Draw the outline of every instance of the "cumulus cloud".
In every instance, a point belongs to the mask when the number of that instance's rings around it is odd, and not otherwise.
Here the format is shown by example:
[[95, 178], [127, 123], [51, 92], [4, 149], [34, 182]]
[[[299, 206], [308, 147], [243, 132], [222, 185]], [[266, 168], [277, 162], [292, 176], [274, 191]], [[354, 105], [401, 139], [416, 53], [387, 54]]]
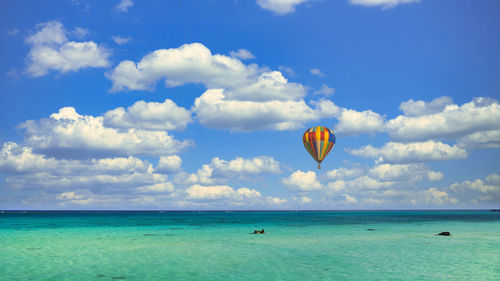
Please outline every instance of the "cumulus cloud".
[[268, 156], [259, 156], [250, 159], [246, 159], [241, 157], [236, 157], [235, 159], [228, 161], [216, 157], [212, 159], [211, 164], [214, 170], [214, 176], [230, 177], [237, 175], [245, 175], [268, 174], [276, 174], [281, 173], [280, 162]]
[[314, 95], [322, 95], [329, 96], [334, 94], [336, 89], [328, 87], [326, 84], [322, 84], [321, 88], [313, 92]]
[[210, 128], [225, 129], [236, 131], [273, 130], [289, 130], [302, 127], [304, 123], [326, 117], [331, 117], [340, 109], [330, 101], [323, 100], [314, 104], [314, 109], [305, 104], [304, 100], [296, 101], [282, 101], [276, 100], [263, 102], [230, 100], [226, 98], [224, 91], [220, 89], [210, 89], [196, 99], [192, 109], [200, 123]]
[[175, 155], [171, 155], [169, 156], [160, 156], [158, 164], [155, 170], [156, 172], [161, 173], [173, 173], [181, 170], [182, 159], [179, 156]]
[[368, 158], [374, 158], [380, 163], [384, 162], [391, 163], [407, 163], [433, 161], [437, 161], [463, 159], [467, 158], [467, 152], [463, 149], [456, 146], [457, 145], [451, 146], [442, 142], [430, 141], [425, 142], [403, 143], [389, 142], [380, 148], [376, 148], [370, 145], [365, 146], [358, 149], [349, 149], [346, 151], [353, 155]]
[[331, 180], [341, 179], [358, 177], [364, 173], [363, 169], [359, 168], [348, 169], [343, 167], [340, 168], [331, 170], [330, 170], [326, 173], [326, 177]]
[[188, 83], [201, 83], [210, 88], [227, 89], [226, 93], [229, 98], [241, 100], [287, 100], [303, 98], [306, 94], [306, 90], [302, 85], [290, 82], [278, 71], [265, 71], [254, 64], [246, 65], [237, 58], [217, 54], [213, 55], [210, 50], [200, 43], [192, 43], [176, 48], [157, 50], [145, 56], [137, 64], [131, 61], [123, 61], [111, 71], [107, 73], [107, 77], [114, 83], [111, 92], [126, 90], [146, 90], [154, 88], [155, 84], [158, 80], [164, 79], [166, 85], [171, 87], [178, 86]]
[[372, 133], [377, 131], [381, 131], [384, 125], [384, 117], [370, 110], [366, 110], [361, 112], [355, 110], [349, 109], [342, 109], [339, 115], [337, 115], [338, 122], [335, 126], [334, 130], [337, 134], [342, 135], [356, 135], [364, 133]]
[[444, 175], [440, 172], [431, 171], [426, 165], [419, 163], [416, 164], [383, 164], [377, 165], [370, 169], [369, 175], [375, 178], [379, 179], [383, 181], [398, 181], [413, 182], [425, 180], [430, 181], [440, 181]]
[[296, 83], [291, 83], [278, 71], [273, 71], [271, 72], [265, 72], [259, 75], [255, 81], [247, 85], [242, 85], [239, 87], [228, 90], [226, 94], [228, 98], [242, 101], [246, 100], [255, 101], [288, 100], [296, 100], [302, 98], [307, 93], [303, 85]]
[[378, 206], [378, 207], [390, 204], [399, 208], [408, 208], [409, 206], [421, 208], [425, 207], [427, 208], [431, 207], [435, 208], [437, 207], [441, 208], [446, 207], [457, 207], [460, 200], [448, 192], [434, 187], [418, 190], [387, 189], [379, 192], [372, 193], [361, 201], [368, 206]]
[[125, 157], [80, 160], [70, 159], [58, 159], [35, 153], [30, 147], [20, 146], [12, 142], [4, 143], [0, 155], [0, 173], [8, 175], [6, 179], [7, 186], [16, 189], [24, 189], [45, 190], [51, 192], [70, 189], [78, 190], [82, 189], [89, 190], [97, 194], [125, 193], [142, 192], [172, 192], [174, 188], [173, 184], [167, 181], [166, 175], [157, 174], [149, 162], [131, 156]]
[[421, 100], [415, 101], [411, 99], [408, 101], [401, 103], [399, 108], [406, 116], [413, 117], [434, 114], [442, 112], [446, 107], [453, 104], [453, 100], [449, 97], [443, 96], [435, 99], [430, 102], [426, 102]]
[[410, 3], [414, 2], [418, 2], [421, 0], [349, 0], [349, 3], [353, 5], [370, 6], [368, 7], [375, 6], [380, 6], [384, 9], [392, 8], [393, 7], [400, 4]]
[[310, 1], [312, 0], [256, 0], [256, 3], [263, 9], [271, 11], [278, 15], [283, 15], [288, 14], [294, 12], [296, 7], [300, 4], [305, 3]]
[[[410, 204], [415, 199], [414, 194], [418, 193], [418, 200], [413, 202], [416, 204], [431, 195], [421, 187], [431, 182], [437, 182], [443, 178], [443, 173], [430, 170], [425, 164], [381, 164], [368, 168], [357, 168], [351, 169], [341, 168], [330, 171], [327, 175], [327, 179], [334, 180], [329, 182], [325, 186], [325, 193], [332, 198], [337, 198], [337, 202], [341, 204], [348, 203], [359, 203], [363, 206], [372, 206], [382, 204], [394, 206], [405, 200]], [[357, 200], [346, 200], [345, 194], [347, 190], [350, 196]]]
[[131, 41], [133, 39], [130, 37], [113, 36], [111, 37], [114, 42], [119, 45], [123, 45]]
[[166, 99], [163, 103], [139, 101], [126, 109], [120, 107], [105, 113], [103, 121], [104, 126], [115, 128], [131, 128], [149, 130], [181, 130], [185, 129], [188, 123], [192, 122], [191, 114], [187, 109], [177, 106], [171, 99]]
[[114, 9], [120, 12], [127, 12], [129, 8], [130, 8], [134, 5], [133, 1], [129, 0], [121, 0], [119, 4], [114, 7]]
[[217, 157], [212, 158], [210, 164], [205, 164], [195, 173], [188, 175], [187, 182], [194, 183], [211, 184], [233, 178], [242, 179], [247, 179], [250, 177], [254, 177], [260, 174], [276, 174], [281, 173], [280, 162], [268, 156], [257, 156], [257, 157], [246, 159], [247, 158], [238, 157], [229, 161], [221, 159]]
[[25, 129], [25, 141], [34, 151], [59, 158], [89, 158], [111, 156], [150, 155], [165, 155], [178, 153], [182, 149], [191, 144], [189, 141], [177, 141], [165, 131], [152, 131], [136, 129], [120, 130], [103, 126], [104, 118], [78, 114], [73, 107], [60, 108], [59, 113], [54, 113], [47, 119], [25, 121], [20, 127]]
[[[37, 32], [28, 37], [26, 41], [31, 47], [30, 51], [27, 57], [28, 65], [26, 71], [29, 75], [36, 77], [45, 75], [51, 70], [63, 73], [75, 71], [86, 68], [101, 68], [110, 66], [109, 58], [111, 52], [106, 48], [91, 41], [81, 42], [69, 41], [66, 36], [67, 32], [59, 21], [52, 21], [43, 23], [37, 25]], [[75, 31], [77, 36], [81, 36], [86, 30], [80, 28]]]
[[464, 201], [475, 204], [487, 204], [487, 206], [496, 207], [500, 204], [500, 177], [496, 172], [485, 177], [485, 179], [468, 180], [461, 182], [456, 182], [451, 185], [449, 189], [460, 197]]
[[231, 199], [236, 200], [246, 200], [250, 198], [261, 198], [261, 193], [254, 189], [240, 188], [235, 191], [232, 187], [226, 185], [222, 185], [204, 186], [196, 184], [197, 185], [193, 185], [186, 189], [188, 195], [187, 199], [204, 200]]
[[500, 130], [489, 130], [487, 131], [482, 131], [465, 136], [458, 139], [457, 146], [468, 149], [494, 148], [500, 148]]
[[249, 51], [245, 49], [240, 49], [236, 51], [231, 51], [230, 54], [231, 56], [242, 60], [255, 59], [255, 56]]
[[282, 183], [295, 190], [302, 191], [312, 191], [319, 190], [323, 188], [322, 184], [319, 182], [314, 171], [301, 172], [301, 170], [297, 170], [288, 177], [287, 178], [283, 178]]
[[[288, 81], [280, 71], [270, 71], [266, 68], [261, 68], [254, 64], [246, 65], [236, 57], [236, 53], [231, 57], [213, 53], [201, 43], [192, 43], [176, 48], [157, 50], [145, 56], [137, 63], [130, 61], [123, 61], [106, 75], [113, 83], [112, 92], [127, 90], [144, 90], [153, 89], [158, 80], [164, 80], [166, 85], [170, 87], [179, 86], [188, 83], [200, 83], [209, 89], [197, 98], [191, 110], [202, 125], [211, 128], [248, 132], [258, 130], [291, 130], [302, 127], [305, 123], [323, 118], [337, 117], [339, 133], [356, 134], [377, 131], [383, 122], [383, 117], [371, 111], [358, 112], [353, 110], [341, 109], [330, 101], [322, 99], [310, 102], [310, 106], [306, 104], [303, 98], [307, 95], [307, 88], [301, 84]], [[324, 85], [317, 94], [330, 95], [335, 90]], [[124, 109], [118, 109], [117, 113], [121, 115]]]
[[59, 206], [75, 205], [79, 205], [86, 206], [93, 204], [104, 204], [113, 202], [117, 202], [118, 200], [112, 196], [99, 194], [96, 194], [88, 190], [79, 190], [63, 192], [59, 194], [57, 194], [55, 198], [59, 201]]
[[455, 139], [483, 131], [500, 130], [500, 105], [497, 100], [482, 97], [476, 98], [472, 101], [459, 106], [451, 103], [449, 98], [443, 97], [428, 103], [420, 101], [415, 102], [411, 100], [402, 104], [400, 108], [404, 111], [406, 115], [401, 115], [389, 121], [385, 124], [385, 128], [392, 140], [407, 141], [417, 141], [433, 139]]
[[111, 71], [107, 73], [107, 77], [114, 83], [111, 92], [116, 92], [124, 90], [147, 90], [153, 88], [157, 80], [164, 79], [167, 86], [179, 86], [188, 83], [202, 83], [211, 88], [233, 88], [239, 85], [248, 84], [257, 77], [260, 70], [256, 65], [252, 64], [247, 66], [238, 59], [223, 55], [212, 55], [211, 51], [202, 44], [198, 43], [184, 44], [180, 48], [163, 49], [157, 50], [145, 56], [137, 63], [127, 60], [121, 62]]

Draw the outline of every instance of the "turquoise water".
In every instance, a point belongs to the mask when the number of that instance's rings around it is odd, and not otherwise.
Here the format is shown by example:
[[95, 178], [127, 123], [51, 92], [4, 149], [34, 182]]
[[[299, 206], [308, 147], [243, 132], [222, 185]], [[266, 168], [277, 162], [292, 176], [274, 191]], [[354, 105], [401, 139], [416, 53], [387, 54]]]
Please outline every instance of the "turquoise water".
[[[500, 280], [500, 212], [476, 211], [379, 211], [373, 212], [334, 211], [330, 212], [25, 212], [0, 212], [0, 280], [385, 280]], [[441, 231], [451, 231], [451, 237], [435, 236]], [[254, 230], [263, 228], [267, 234], [250, 234]]]

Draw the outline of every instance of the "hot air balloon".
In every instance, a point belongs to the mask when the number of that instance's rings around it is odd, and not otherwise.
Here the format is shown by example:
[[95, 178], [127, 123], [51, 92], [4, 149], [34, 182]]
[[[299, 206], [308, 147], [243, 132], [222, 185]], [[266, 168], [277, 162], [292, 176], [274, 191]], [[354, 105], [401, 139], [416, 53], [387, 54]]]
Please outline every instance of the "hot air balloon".
[[336, 138], [334, 134], [331, 130], [326, 127], [318, 126], [307, 129], [303, 135], [303, 143], [306, 149], [309, 153], [318, 163], [318, 169], [320, 169], [320, 165], [323, 160], [333, 148], [335, 144]]

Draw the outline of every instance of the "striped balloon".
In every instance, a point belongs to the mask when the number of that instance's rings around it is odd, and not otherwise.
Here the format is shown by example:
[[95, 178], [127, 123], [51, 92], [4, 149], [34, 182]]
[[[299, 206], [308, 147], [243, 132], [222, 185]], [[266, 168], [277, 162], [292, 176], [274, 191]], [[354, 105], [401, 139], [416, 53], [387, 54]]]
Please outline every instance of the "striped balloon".
[[336, 142], [336, 138], [333, 132], [329, 128], [318, 126], [307, 129], [303, 135], [303, 142], [306, 149], [309, 153], [318, 163], [318, 169], [320, 169], [320, 165], [323, 160], [333, 148]]

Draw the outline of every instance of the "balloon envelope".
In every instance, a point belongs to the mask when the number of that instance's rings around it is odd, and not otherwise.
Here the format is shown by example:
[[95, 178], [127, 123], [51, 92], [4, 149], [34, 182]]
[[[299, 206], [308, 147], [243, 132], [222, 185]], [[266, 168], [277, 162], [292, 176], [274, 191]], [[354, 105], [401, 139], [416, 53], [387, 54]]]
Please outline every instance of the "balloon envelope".
[[331, 130], [326, 127], [318, 126], [307, 129], [303, 135], [303, 142], [306, 149], [309, 153], [318, 163], [318, 168], [320, 168], [320, 165], [323, 160], [333, 148], [335, 144], [336, 138], [334, 134]]

